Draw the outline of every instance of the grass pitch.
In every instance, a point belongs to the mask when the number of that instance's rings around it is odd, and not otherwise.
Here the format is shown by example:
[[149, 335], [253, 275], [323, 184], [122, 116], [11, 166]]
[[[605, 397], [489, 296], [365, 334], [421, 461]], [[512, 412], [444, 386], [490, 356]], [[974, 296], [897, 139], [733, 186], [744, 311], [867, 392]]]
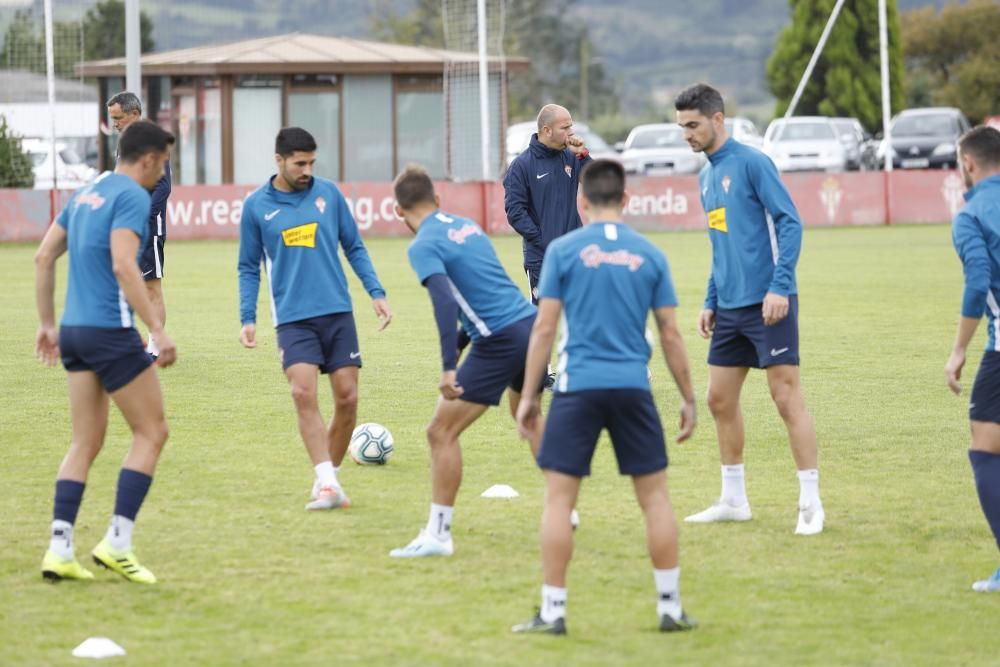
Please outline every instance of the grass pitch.
[[[70, 650], [88, 636], [109, 636], [128, 650], [125, 665], [636, 665], [986, 665], [1000, 662], [999, 596], [973, 594], [969, 585], [997, 566], [997, 552], [976, 500], [967, 458], [966, 400], [949, 395], [942, 376], [959, 309], [961, 271], [946, 227], [807, 230], [799, 270], [803, 382], [821, 444], [821, 490], [827, 513], [827, 532], [813, 539], [793, 537], [798, 487], [784, 429], [770, 401], [762, 373], [751, 373], [745, 391], [747, 483], [755, 520], [744, 525], [681, 526], [683, 600], [702, 627], [691, 633], [665, 637], [655, 631], [654, 592], [640, 517], [627, 480], [618, 477], [608, 447], [601, 447], [579, 503], [583, 520], [569, 577], [568, 638], [512, 636], [509, 627], [531, 615], [541, 585], [537, 541], [542, 481], [503, 404], [472, 427], [464, 439], [465, 475], [455, 514], [455, 557], [414, 562], [390, 560], [388, 551], [409, 541], [425, 521], [429, 499], [428, 454], [422, 433], [435, 401], [440, 362], [429, 300], [407, 266], [404, 240], [373, 240], [368, 244], [396, 317], [382, 334], [355, 278], [351, 277], [363, 354], [359, 420], [383, 422], [395, 435], [396, 450], [388, 467], [345, 467], [342, 479], [355, 504], [349, 511], [313, 514], [303, 511], [312, 478], [278, 362], [265, 299], [260, 303], [261, 346], [253, 351], [240, 348], [234, 242], [170, 243], [167, 268], [168, 329], [179, 345], [179, 364], [161, 373], [172, 434], [136, 530], [137, 552], [162, 583], [145, 589], [101, 571], [93, 583], [44, 584], [39, 573], [51, 512], [53, 477], [70, 437], [64, 371], [44, 368], [34, 360], [33, 246], [0, 246], [0, 435], [4, 489], [0, 527], [0, 665], [74, 665]], [[705, 394], [707, 344], [693, 330], [709, 267], [709, 242], [703, 233], [653, 235], [670, 259], [698, 393]], [[699, 428], [692, 442], [670, 446], [672, 496], [679, 517], [702, 509], [719, 494], [719, 468], [712, 421], [702, 400]], [[106, 445], [91, 474], [75, 535], [81, 561], [101, 537], [112, 509], [116, 473], [129, 441], [123, 422], [113, 409]], [[654, 393], [671, 431], [678, 398], [660, 355], [653, 361]], [[511, 275], [521, 276], [516, 239], [494, 240]], [[509, 483], [522, 494], [515, 500], [483, 500], [478, 494], [494, 483]], [[964, 377], [970, 388], [983, 338], [979, 333]]]

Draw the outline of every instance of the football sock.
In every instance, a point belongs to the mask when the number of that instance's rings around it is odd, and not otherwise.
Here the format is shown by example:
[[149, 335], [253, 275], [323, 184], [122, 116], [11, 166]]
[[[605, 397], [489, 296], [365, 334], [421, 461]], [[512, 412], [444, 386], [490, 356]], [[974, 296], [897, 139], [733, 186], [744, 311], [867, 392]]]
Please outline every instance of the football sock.
[[52, 521], [51, 528], [49, 550], [66, 560], [70, 560], [74, 558], [73, 537], [73, 525], [63, 520], [56, 519]]
[[567, 597], [567, 589], [543, 584], [541, 593], [542, 603], [539, 613], [542, 621], [546, 623], [554, 623], [558, 618], [565, 618]]
[[336, 470], [331, 461], [325, 461], [313, 467], [321, 486], [330, 486], [340, 488], [339, 482], [337, 478]]
[[653, 574], [658, 597], [657, 606], [657, 613], [659, 617], [668, 614], [672, 619], [678, 619], [682, 612], [679, 590], [679, 581], [680, 567], [666, 569], [654, 569]]
[[106, 534], [106, 540], [114, 551], [119, 552], [127, 552], [131, 550], [132, 546], [132, 536], [134, 528], [134, 521], [116, 514], [112, 519]]
[[742, 506], [748, 502], [746, 494], [744, 474], [744, 464], [737, 465], [721, 465], [722, 485], [722, 500], [727, 504], [734, 507]]
[[454, 508], [449, 506], [440, 505], [432, 503], [425, 532], [439, 540], [445, 542], [451, 538], [451, 526]]
[[121, 468], [119, 475], [114, 514], [105, 537], [114, 551], [125, 552], [131, 550], [132, 534], [136, 517], [143, 503], [152, 482], [152, 477], [143, 473], [125, 468]]
[[55, 485], [55, 491], [53, 515], [53, 519], [62, 521], [71, 525], [75, 523], [82, 500], [85, 484], [74, 480], [57, 479]]
[[974, 473], [980, 504], [1000, 549], [1000, 454], [976, 450], [969, 450], [969, 457]]
[[819, 475], [817, 469], [798, 470], [797, 476], [800, 482], [800, 490], [799, 507], [813, 509], [818, 509], [822, 506], [819, 495]]

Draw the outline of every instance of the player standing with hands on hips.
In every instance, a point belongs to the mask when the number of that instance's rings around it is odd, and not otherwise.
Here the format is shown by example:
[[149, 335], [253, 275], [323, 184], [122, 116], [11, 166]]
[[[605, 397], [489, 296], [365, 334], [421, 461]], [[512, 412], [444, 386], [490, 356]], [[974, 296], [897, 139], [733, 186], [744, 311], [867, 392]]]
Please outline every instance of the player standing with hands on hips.
[[722, 94], [705, 84], [696, 84], [679, 93], [675, 101], [678, 123], [693, 151], [706, 153], [708, 162], [699, 175], [702, 206], [707, 214], [712, 250], [712, 264], [704, 306], [697, 323], [700, 336], [711, 339], [708, 358], [709, 370], [708, 405], [715, 420], [722, 466], [722, 490], [720, 500], [700, 513], [685, 518], [687, 522], [747, 521], [753, 518], [745, 489], [743, 455], [745, 440], [739, 393], [750, 368], [765, 368], [771, 396], [786, 427], [800, 482], [799, 509], [795, 535], [815, 535], [823, 530], [825, 515], [820, 499], [816, 433], [802, 394], [799, 369], [798, 306], [795, 270], [801, 246], [802, 226], [796, 209], [772, 161], [763, 153], [730, 139], [724, 125], [725, 115]]
[[[966, 358], [966, 350], [985, 312], [987, 319], [987, 345], [973, 386], [969, 407], [972, 440], [968, 452], [982, 509], [997, 543], [1000, 548], [1000, 306], [997, 301], [1000, 297], [1000, 131], [987, 125], [969, 130], [959, 141], [958, 152], [960, 169], [969, 190], [965, 195], [966, 204], [954, 219], [952, 228], [953, 242], [964, 268], [965, 284], [959, 325], [953, 349], [945, 367], [947, 383], [957, 395], [960, 391], [959, 381]], [[1000, 567], [988, 579], [974, 582], [973, 589], [978, 592], [1000, 592]]]

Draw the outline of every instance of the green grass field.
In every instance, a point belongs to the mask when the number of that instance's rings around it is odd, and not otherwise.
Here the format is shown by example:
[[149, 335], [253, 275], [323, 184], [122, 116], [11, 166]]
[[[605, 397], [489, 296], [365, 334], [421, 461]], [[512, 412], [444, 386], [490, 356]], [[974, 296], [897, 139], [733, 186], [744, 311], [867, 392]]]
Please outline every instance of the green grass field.
[[[999, 596], [972, 594], [969, 585], [997, 567], [997, 551], [977, 502], [967, 459], [966, 401], [948, 393], [941, 372], [954, 334], [962, 275], [945, 226], [915, 228], [809, 229], [799, 267], [803, 382], [821, 442], [821, 489], [827, 513], [827, 531], [814, 539], [794, 537], [798, 486], [784, 431], [760, 373], [751, 374], [745, 392], [748, 487], [755, 520], [743, 525], [681, 526], [684, 607], [702, 623], [697, 631], [673, 637], [655, 632], [654, 594], [640, 517], [627, 480], [618, 477], [608, 447], [601, 447], [579, 504], [583, 521], [569, 578], [568, 638], [512, 636], [509, 627], [531, 615], [541, 583], [537, 539], [542, 482], [503, 405], [473, 426], [464, 439], [465, 475], [455, 517], [456, 554], [452, 559], [397, 563], [386, 553], [410, 540], [426, 519], [429, 498], [428, 455], [422, 432], [434, 405], [440, 366], [429, 301], [405, 262], [405, 240], [376, 240], [368, 244], [396, 314], [388, 331], [376, 333], [377, 322], [352, 275], [364, 359], [359, 420], [384, 423], [395, 433], [396, 453], [386, 468], [345, 466], [341, 478], [356, 505], [347, 511], [313, 514], [303, 511], [312, 477], [270, 334], [254, 352], [239, 347], [234, 242], [171, 243], [167, 266], [168, 327], [179, 347], [178, 365], [161, 373], [172, 434], [135, 532], [138, 554], [161, 580], [155, 588], [130, 585], [101, 570], [95, 582], [48, 585], [38, 575], [51, 517], [53, 478], [70, 436], [64, 371], [44, 368], [34, 359], [33, 246], [0, 246], [0, 441], [3, 447], [0, 537], [0, 665], [74, 664], [69, 651], [88, 636], [108, 636], [126, 648], [130, 665], [638, 665], [1000, 665]], [[698, 392], [704, 396], [706, 344], [693, 331], [710, 259], [704, 233], [655, 235], [670, 259]], [[719, 469], [712, 420], [701, 400], [699, 429], [691, 442], [670, 447], [672, 496], [679, 517], [702, 509], [719, 494]], [[113, 503], [115, 478], [129, 440], [123, 422], [114, 410], [106, 446], [92, 472], [77, 526], [77, 555], [86, 556], [103, 534]], [[671, 431], [678, 397], [660, 356], [654, 359], [654, 392]], [[519, 275], [519, 243], [507, 237], [496, 241], [510, 274]], [[522, 494], [515, 500], [482, 500], [480, 493], [494, 483], [509, 483]], [[981, 329], [964, 380], [970, 387], [984, 337]], [[261, 299], [262, 326], [270, 316]]]

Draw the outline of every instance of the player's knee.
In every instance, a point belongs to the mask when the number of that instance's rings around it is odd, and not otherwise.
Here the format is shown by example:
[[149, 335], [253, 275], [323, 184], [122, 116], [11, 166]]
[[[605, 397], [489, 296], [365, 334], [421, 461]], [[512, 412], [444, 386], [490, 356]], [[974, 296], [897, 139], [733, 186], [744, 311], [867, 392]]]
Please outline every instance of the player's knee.
[[356, 386], [349, 389], [338, 391], [335, 395], [335, 408], [338, 414], [344, 414], [356, 412], [358, 403], [358, 394]]
[[308, 407], [316, 404], [316, 393], [314, 387], [292, 382], [290, 385], [290, 389], [293, 400], [298, 407]]
[[802, 403], [797, 390], [791, 383], [777, 383], [770, 386], [770, 391], [772, 399], [779, 413], [783, 418], [787, 419], [796, 415]]
[[709, 387], [707, 394], [706, 399], [710, 412], [715, 416], [727, 413], [733, 409], [735, 402], [729, 395], [713, 387]]
[[431, 447], [441, 446], [450, 441], [450, 431], [446, 424], [434, 418], [425, 430], [426, 437]]

